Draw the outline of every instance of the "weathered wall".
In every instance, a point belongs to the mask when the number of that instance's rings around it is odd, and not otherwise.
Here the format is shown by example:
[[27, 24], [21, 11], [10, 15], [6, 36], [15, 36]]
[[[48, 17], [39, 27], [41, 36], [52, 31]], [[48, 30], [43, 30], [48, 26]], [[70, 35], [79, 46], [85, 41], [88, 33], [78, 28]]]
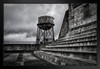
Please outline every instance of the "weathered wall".
[[65, 36], [68, 32], [69, 28], [68, 17], [69, 13], [68, 9], [65, 13], [64, 19], [60, 30], [59, 37], [60, 38], [65, 37]]

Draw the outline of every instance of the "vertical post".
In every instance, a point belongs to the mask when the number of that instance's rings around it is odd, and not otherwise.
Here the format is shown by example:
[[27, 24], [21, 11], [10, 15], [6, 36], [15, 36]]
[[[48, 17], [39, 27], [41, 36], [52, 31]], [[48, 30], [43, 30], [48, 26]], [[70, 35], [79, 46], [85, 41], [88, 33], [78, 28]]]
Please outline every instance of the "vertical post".
[[44, 31], [44, 45], [45, 43], [45, 29]]
[[53, 42], [55, 40], [54, 37], [54, 27], [52, 26], [53, 38]]
[[38, 25], [37, 27], [37, 39], [36, 43], [39, 44], [39, 40], [38, 42], [39, 37], [38, 34], [39, 36]]

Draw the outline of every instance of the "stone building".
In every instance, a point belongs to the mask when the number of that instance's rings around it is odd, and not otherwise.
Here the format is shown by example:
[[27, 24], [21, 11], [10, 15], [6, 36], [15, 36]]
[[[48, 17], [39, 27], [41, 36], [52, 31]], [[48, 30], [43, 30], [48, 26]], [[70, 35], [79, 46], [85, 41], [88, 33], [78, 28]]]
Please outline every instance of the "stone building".
[[[63, 30], [62, 32], [63, 28], [64, 21], [63, 21], [61, 30], [60, 34], [59, 39], [58, 39], [54, 42], [53, 42], [45, 47], [46, 48], [42, 48], [41, 51], [36, 51], [35, 54], [39, 57], [53, 64], [58, 65], [96, 65], [97, 63], [97, 4], [93, 3], [88, 3], [90, 4], [86, 3], [81, 4], [79, 3], [71, 3], [73, 4], [69, 4], [69, 12], [68, 19], [64, 20], [68, 23], [68, 28], [69, 28], [67, 33], [65, 33], [64, 32]], [[63, 35], [61, 35], [61, 33], [63, 33], [65, 34]], [[67, 20], [69, 21], [66, 21]]]
[[69, 13], [68, 9], [65, 13], [64, 19], [60, 30], [59, 37], [60, 38], [65, 37], [65, 36], [68, 32], [69, 28], [68, 17]]

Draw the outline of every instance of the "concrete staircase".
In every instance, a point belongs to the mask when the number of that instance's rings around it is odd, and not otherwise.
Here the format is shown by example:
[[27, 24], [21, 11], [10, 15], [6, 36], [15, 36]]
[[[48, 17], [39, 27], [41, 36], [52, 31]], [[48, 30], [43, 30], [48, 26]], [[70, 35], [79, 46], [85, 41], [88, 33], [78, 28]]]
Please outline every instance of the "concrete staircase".
[[[72, 35], [71, 36], [72, 32], [71, 34], [72, 31], [69, 32], [66, 36], [66, 37], [59, 39], [58, 39], [50, 44], [49, 44], [44, 48], [40, 49], [42, 50], [34, 53], [39, 57], [40, 57], [45, 60], [49, 61], [49, 62], [54, 64], [57, 65], [93, 65], [97, 64], [97, 56], [96, 58], [97, 54], [97, 39], [96, 22], [95, 22], [93, 23], [92, 23], [88, 25], [85, 26], [85, 28], [88, 27], [88, 29], [77, 33]], [[89, 29], [89, 26], [93, 26], [93, 27]]]

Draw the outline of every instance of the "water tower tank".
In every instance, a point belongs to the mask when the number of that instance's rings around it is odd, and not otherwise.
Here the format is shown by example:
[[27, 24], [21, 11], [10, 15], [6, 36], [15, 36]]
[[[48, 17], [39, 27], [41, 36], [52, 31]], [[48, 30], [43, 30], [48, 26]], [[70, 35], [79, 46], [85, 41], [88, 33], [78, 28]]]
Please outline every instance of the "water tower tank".
[[46, 44], [46, 43], [54, 41], [54, 29], [53, 28], [54, 24], [53, 20], [54, 22], [54, 18], [50, 16], [42, 16], [38, 17], [37, 31], [37, 42], [36, 40], [37, 44]]
[[38, 19], [38, 24], [37, 24], [39, 28], [44, 30], [48, 30], [55, 25], [53, 23], [54, 18], [50, 16], [40, 16]]

